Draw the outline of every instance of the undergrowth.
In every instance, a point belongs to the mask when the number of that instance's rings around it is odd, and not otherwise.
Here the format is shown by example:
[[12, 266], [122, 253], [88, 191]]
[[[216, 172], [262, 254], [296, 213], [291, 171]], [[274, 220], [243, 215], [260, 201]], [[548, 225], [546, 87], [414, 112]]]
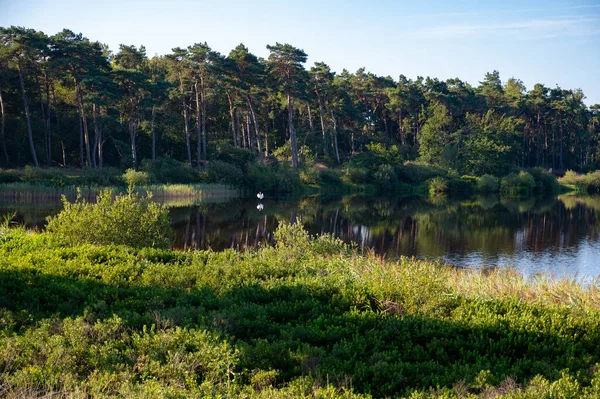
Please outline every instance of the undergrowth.
[[393, 262], [358, 251], [329, 236], [311, 237], [298, 225], [282, 225], [276, 233], [277, 245], [240, 253], [231, 250], [187, 252], [113, 245], [69, 244], [55, 240], [52, 233], [32, 233], [20, 228], [0, 227], [0, 378], [0, 397], [199, 397], [282, 398], [293, 397], [530, 398], [595, 398], [600, 396], [600, 294], [597, 282], [584, 286], [575, 281], [535, 278], [527, 280], [512, 270], [483, 271], [454, 269], [435, 263], [405, 258]]

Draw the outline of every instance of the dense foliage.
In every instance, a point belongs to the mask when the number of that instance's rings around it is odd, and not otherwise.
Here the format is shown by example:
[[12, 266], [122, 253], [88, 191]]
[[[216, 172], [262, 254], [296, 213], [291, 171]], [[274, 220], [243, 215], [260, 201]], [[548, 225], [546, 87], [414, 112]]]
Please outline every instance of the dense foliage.
[[108, 190], [102, 192], [96, 199], [96, 203], [89, 203], [84, 198], [78, 197], [76, 201], [70, 204], [63, 195], [63, 211], [48, 219], [47, 231], [51, 232], [57, 239], [68, 245], [87, 243], [99, 245], [125, 245], [136, 248], [150, 247], [157, 248], [169, 248], [171, 244], [171, 230], [168, 212], [166, 208], [154, 202], [148, 197], [140, 197], [136, 194], [131, 192], [126, 195], [115, 195]]
[[[203, 42], [185, 48], [175, 47], [170, 54], [148, 58], [144, 46], [121, 45], [117, 53], [112, 53], [107, 47], [66, 29], [52, 36], [28, 28], [0, 28], [0, 104], [2, 108], [2, 130], [0, 136], [0, 166], [40, 165], [103, 168], [108, 165], [121, 169], [141, 167], [161, 179], [182, 182], [194, 177], [172, 162], [176, 160], [207, 173], [200, 178], [228, 183], [257, 173], [246, 164], [291, 164], [293, 168], [319, 161], [329, 166], [345, 164], [344, 172], [354, 181], [367, 181], [380, 188], [403, 182], [394, 166], [403, 161], [415, 161], [451, 170], [458, 175], [494, 175], [499, 177], [535, 167], [547, 169], [587, 171], [599, 168], [599, 105], [585, 106], [583, 92], [538, 84], [529, 90], [515, 77], [502, 82], [498, 71], [487, 73], [477, 87], [457, 79], [381, 77], [363, 70], [334, 72], [322, 61], [305, 70], [307, 54], [288, 44], [268, 45], [269, 59], [256, 58], [242, 43], [225, 56], [216, 52]], [[375, 167], [366, 170], [362, 165], [370, 158], [356, 159], [366, 153], [376, 158]], [[314, 169], [302, 177], [307, 182], [319, 180]], [[394, 156], [382, 159], [381, 147], [394, 152]], [[148, 166], [148, 160], [164, 159], [159, 165]], [[276, 170], [268, 173], [280, 173], [285, 181], [288, 172]], [[276, 188], [276, 181], [265, 182]]]
[[599, 354], [600, 330], [600, 299], [597, 285], [587, 288], [567, 282], [527, 281], [514, 272], [481, 272], [451, 269], [435, 264], [405, 258], [392, 262], [356, 252], [328, 236], [311, 239], [299, 225], [283, 225], [276, 233], [277, 245], [252, 252], [177, 252], [145, 248], [138, 250], [122, 246], [64, 245], [54, 239], [51, 233], [36, 234], [0, 226], [0, 392], [1, 396], [124, 397], [380, 397], [403, 396], [420, 397], [593, 398], [600, 394]]

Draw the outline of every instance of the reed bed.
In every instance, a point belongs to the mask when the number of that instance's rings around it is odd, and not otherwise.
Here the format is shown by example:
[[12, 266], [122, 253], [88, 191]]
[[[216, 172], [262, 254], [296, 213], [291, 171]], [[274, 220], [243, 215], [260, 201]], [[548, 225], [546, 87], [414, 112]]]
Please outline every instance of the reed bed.
[[[63, 195], [70, 201], [74, 200], [79, 195], [89, 201], [93, 201], [100, 192], [107, 189], [112, 190], [115, 194], [127, 192], [127, 188], [122, 186], [104, 187], [52, 186], [40, 184], [22, 183], [8, 183], [0, 185], [0, 202], [9, 203], [22, 203], [59, 202]], [[133, 191], [143, 195], [151, 193], [154, 200], [158, 202], [165, 202], [182, 201], [186, 204], [202, 199], [211, 198], [234, 198], [240, 195], [240, 191], [229, 186], [214, 184], [162, 184], [137, 187]]]

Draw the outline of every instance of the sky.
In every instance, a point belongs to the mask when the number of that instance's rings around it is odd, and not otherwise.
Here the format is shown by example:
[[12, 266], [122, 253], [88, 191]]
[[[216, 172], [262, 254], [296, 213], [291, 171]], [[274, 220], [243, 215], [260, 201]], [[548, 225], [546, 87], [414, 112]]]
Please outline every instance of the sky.
[[486, 72], [498, 70], [504, 82], [512, 77], [522, 80], [529, 91], [538, 82], [550, 87], [558, 85], [566, 89], [583, 89], [588, 105], [600, 103], [600, 0], [545, 1], [407, 0], [303, 0], [299, 1], [267, 0], [175, 0], [169, 1], [139, 0], [0, 0], [0, 26], [16, 25], [40, 30], [50, 35], [66, 28], [106, 44], [116, 53], [120, 44], [144, 45], [149, 56], [167, 54], [174, 47], [184, 47], [200, 42], [207, 42], [211, 48], [225, 55], [241, 42], [258, 56], [268, 58], [267, 44], [288, 43], [304, 50], [308, 55], [307, 68], [315, 62], [326, 62], [336, 72], [346, 69], [353, 72], [362, 67], [375, 74], [397, 78], [401, 74], [413, 79], [419, 76], [445, 79], [457, 77], [474, 85], [483, 79]]

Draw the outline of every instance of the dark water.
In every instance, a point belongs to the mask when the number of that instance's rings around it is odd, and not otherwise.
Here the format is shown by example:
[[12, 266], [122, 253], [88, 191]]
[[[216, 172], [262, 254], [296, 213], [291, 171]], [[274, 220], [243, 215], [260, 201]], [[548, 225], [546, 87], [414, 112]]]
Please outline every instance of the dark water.
[[[210, 248], [217, 250], [225, 248], [253, 248], [272, 240], [272, 234], [280, 221], [300, 220], [311, 234], [330, 233], [359, 247], [392, 257], [401, 255], [438, 259], [460, 266], [493, 267], [514, 267], [529, 275], [540, 272], [589, 279], [600, 275], [600, 197], [575, 197], [569, 196], [521, 201], [501, 199], [497, 197], [476, 197], [459, 200], [442, 198], [382, 198], [350, 196], [341, 198], [327, 198], [311, 197], [275, 200], [241, 199], [189, 207], [171, 208], [171, 216], [176, 234], [176, 247], [181, 249]], [[60, 203], [23, 205], [0, 204], [0, 215], [15, 211], [19, 222], [35, 228], [43, 228], [45, 217], [60, 210]], [[262, 212], [256, 208], [259, 202], [265, 206]]]

